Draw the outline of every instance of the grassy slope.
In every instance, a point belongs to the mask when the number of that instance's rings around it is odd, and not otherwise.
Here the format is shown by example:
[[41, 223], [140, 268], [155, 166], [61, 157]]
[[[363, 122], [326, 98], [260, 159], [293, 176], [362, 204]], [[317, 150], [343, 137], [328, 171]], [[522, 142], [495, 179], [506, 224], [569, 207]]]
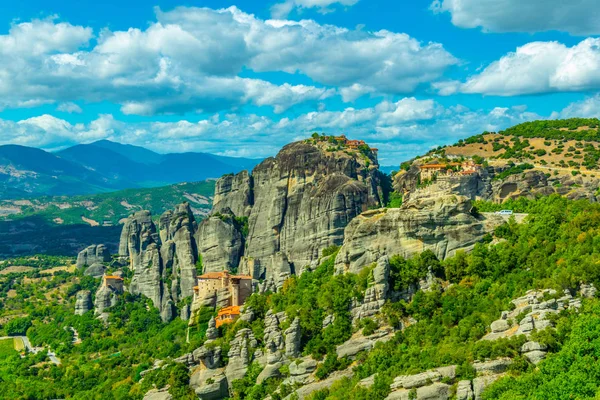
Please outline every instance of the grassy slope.
[[600, 121], [596, 119], [569, 119], [550, 121], [534, 121], [514, 126], [498, 133], [490, 133], [486, 132], [460, 141], [455, 145], [446, 147], [430, 152], [428, 156], [444, 154], [450, 156], [482, 157], [492, 164], [504, 164], [510, 162], [521, 163], [525, 162], [533, 164], [535, 168], [548, 172], [567, 173], [578, 172], [591, 176], [600, 177], [600, 134], [598, 128]]

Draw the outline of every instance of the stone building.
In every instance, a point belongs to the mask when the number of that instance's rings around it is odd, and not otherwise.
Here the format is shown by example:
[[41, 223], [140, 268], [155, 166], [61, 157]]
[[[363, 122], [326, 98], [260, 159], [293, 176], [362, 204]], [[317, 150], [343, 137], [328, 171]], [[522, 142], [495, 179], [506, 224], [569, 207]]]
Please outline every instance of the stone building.
[[218, 311], [217, 317], [215, 320], [217, 329], [224, 324], [234, 323], [240, 316], [240, 306], [230, 306], [230, 307], [226, 307]]
[[102, 286], [106, 287], [111, 288], [117, 293], [123, 293], [124, 289], [124, 282], [123, 278], [118, 276], [112, 275], [104, 275], [103, 277]]
[[422, 181], [427, 180], [432, 180], [436, 177], [442, 177], [456, 175], [463, 175], [475, 173], [479, 167], [473, 160], [468, 160], [461, 163], [456, 162], [446, 163], [441, 163], [425, 164], [420, 166], [420, 176]]
[[233, 275], [226, 271], [220, 272], [209, 272], [198, 277], [198, 286], [194, 287], [194, 301], [212, 296], [218, 291], [221, 298], [224, 290], [229, 293], [229, 306], [241, 306], [252, 293], [252, 277], [247, 275]]

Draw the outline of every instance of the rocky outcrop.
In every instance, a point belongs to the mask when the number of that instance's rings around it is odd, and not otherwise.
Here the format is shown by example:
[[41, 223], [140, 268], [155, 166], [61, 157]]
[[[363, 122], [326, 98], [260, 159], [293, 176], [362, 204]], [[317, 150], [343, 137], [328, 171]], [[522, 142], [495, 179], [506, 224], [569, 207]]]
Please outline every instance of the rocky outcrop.
[[[581, 299], [572, 296], [567, 289], [561, 297], [556, 298], [557, 292], [553, 289], [545, 289], [543, 290], [530, 290], [523, 296], [512, 300], [515, 309], [508, 311], [503, 311], [499, 320], [493, 321], [490, 327], [491, 332], [484, 336], [482, 340], [495, 340], [499, 338], [505, 338], [517, 335], [524, 335], [529, 336], [535, 329], [539, 331], [553, 326], [549, 315], [558, 313], [562, 310], [571, 309], [578, 309], [581, 305]], [[520, 320], [516, 317], [523, 315]]]
[[118, 294], [115, 290], [108, 286], [101, 285], [95, 295], [94, 308], [96, 315], [103, 314], [105, 309], [115, 306], [117, 303], [118, 297], [117, 299]]
[[351, 313], [354, 322], [356, 322], [363, 318], [374, 316], [379, 313], [388, 297], [389, 286], [388, 282], [390, 270], [389, 257], [386, 255], [379, 259], [376, 266], [373, 270], [373, 281], [366, 291], [362, 303], [352, 308]]
[[474, 398], [474, 394], [471, 381], [467, 380], [463, 380], [458, 382], [457, 386], [456, 397], [457, 400], [471, 400]]
[[288, 329], [285, 330], [285, 355], [290, 358], [295, 358], [299, 356], [301, 349], [301, 336], [300, 321], [298, 317], [296, 317]]
[[252, 183], [252, 178], [246, 170], [234, 175], [232, 174], [225, 175], [216, 182], [213, 204], [213, 213], [222, 213], [227, 209], [232, 211], [237, 217], [245, 217], [249, 216], [253, 202]]
[[360, 332], [355, 333], [351, 338], [342, 344], [336, 347], [336, 353], [339, 358], [347, 357], [353, 360], [358, 353], [365, 351], [371, 351], [377, 342], [385, 342], [389, 340], [393, 337], [394, 333], [392, 330], [385, 329], [381, 329], [369, 336], [365, 336]]
[[312, 373], [316, 370], [317, 366], [317, 362], [310, 357], [306, 357], [297, 361], [289, 363], [289, 369], [290, 377], [283, 383], [290, 384], [305, 384]]
[[520, 351], [529, 361], [535, 365], [542, 361], [546, 356], [548, 347], [544, 344], [532, 341], [530, 341], [523, 344]]
[[[124, 224], [119, 247], [120, 256], [129, 258], [130, 267], [134, 273], [129, 290], [134, 294], [141, 294], [151, 299], [153, 303], [160, 311], [162, 320], [166, 322], [171, 320], [176, 316], [175, 303], [182, 299], [193, 295], [193, 288], [196, 284], [196, 272], [197, 250], [194, 235], [197, 228], [195, 220], [188, 203], [183, 203], [174, 210], [165, 212], [160, 218], [159, 229], [155, 225], [149, 212], [145, 211], [137, 212], [128, 218]], [[182, 317], [190, 313], [182, 312]]]
[[216, 339], [217, 337], [218, 339], [218, 331], [216, 327], [215, 317], [211, 317], [209, 321], [205, 336], [208, 342]]
[[494, 215], [487, 217], [472, 215], [471, 204], [468, 198], [456, 195], [450, 195], [446, 193], [421, 191], [418, 195], [414, 193], [409, 200], [403, 204], [401, 208], [372, 210], [363, 213], [350, 222], [346, 229], [344, 243], [336, 258], [336, 273], [352, 272], [357, 273], [363, 268], [375, 262], [382, 256], [400, 255], [408, 258], [425, 250], [432, 250], [440, 260], [450, 256], [459, 250], [469, 250], [488, 232], [503, 222], [502, 218]]
[[[214, 212], [221, 212], [228, 208], [237, 216], [248, 216], [248, 232], [243, 259], [239, 268], [239, 272], [250, 274], [256, 279], [272, 280], [277, 287], [282, 283], [282, 276], [292, 273], [319, 258], [323, 249], [332, 245], [340, 245], [343, 240], [344, 229], [351, 219], [369, 207], [381, 204], [380, 174], [377, 168], [377, 160], [374, 152], [345, 149], [337, 150], [324, 140], [308, 140], [290, 144], [284, 147], [276, 157], [266, 159], [254, 169], [250, 177], [243, 173], [235, 176], [225, 176], [218, 181], [216, 190]], [[198, 243], [203, 243], [203, 236], [199, 235]]]
[[82, 290], [76, 293], [75, 314], [78, 315], [82, 315], [91, 310], [93, 305], [92, 304], [91, 292], [88, 290]]
[[172, 268], [168, 272], [173, 280], [174, 287], [171, 288], [171, 295], [174, 301], [193, 296], [193, 288], [196, 284], [196, 264], [198, 257], [198, 253], [194, 236], [197, 228], [197, 225], [190, 207], [188, 203], [183, 203], [176, 207], [174, 211], [169, 211], [161, 216], [159, 228], [162, 242], [167, 247], [172, 246], [172, 251], [165, 253], [168, 257], [164, 259], [164, 263]]
[[[270, 309], [265, 316], [264, 340], [266, 353], [266, 365], [257, 378], [257, 383], [259, 384], [266, 379], [274, 377], [280, 376], [280, 369], [283, 365], [284, 359], [284, 350], [286, 350], [286, 345], [279, 324], [285, 321], [285, 313], [274, 314]], [[299, 320], [298, 325], [294, 330], [295, 331], [299, 330]], [[289, 343], [294, 345], [296, 343]]]
[[219, 272], [225, 270], [232, 271], [238, 267], [244, 248], [244, 239], [239, 227], [235, 220], [235, 215], [228, 207], [202, 221], [196, 235], [197, 241], [197, 245], [202, 261], [203, 272]]
[[235, 380], [240, 379], [244, 376], [251, 362], [254, 358], [254, 351], [257, 347], [258, 343], [251, 330], [246, 328], [238, 331], [235, 337], [230, 344], [230, 349], [228, 353], [229, 361], [225, 370], [225, 371], [229, 384]]
[[78, 269], [83, 268], [86, 266], [91, 266], [97, 263], [101, 264], [111, 261], [111, 256], [109, 251], [107, 247], [102, 244], [97, 245], [92, 245], [83, 250], [78, 254], [77, 258], [76, 265]]
[[100, 263], [94, 263], [84, 270], [84, 275], [93, 277], [98, 278], [103, 276], [106, 270], [106, 266]]
[[172, 400], [172, 395], [168, 392], [169, 388], [170, 387], [166, 387], [162, 389], [153, 389], [147, 392], [144, 397], [143, 400]]

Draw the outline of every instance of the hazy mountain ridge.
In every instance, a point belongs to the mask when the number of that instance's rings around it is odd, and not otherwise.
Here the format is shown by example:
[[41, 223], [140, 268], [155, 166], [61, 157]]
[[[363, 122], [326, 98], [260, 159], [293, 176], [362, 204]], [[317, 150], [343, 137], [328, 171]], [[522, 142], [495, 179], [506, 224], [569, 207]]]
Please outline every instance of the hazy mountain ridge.
[[153, 187], [185, 182], [195, 182], [218, 177], [224, 174], [251, 168], [261, 160], [217, 156], [207, 153], [158, 154], [142, 147], [121, 144], [104, 140], [90, 144], [77, 145], [55, 153], [50, 153], [40, 149], [15, 145], [0, 146], [0, 199], [32, 198], [41, 196], [78, 195], [99, 193], [131, 188]]

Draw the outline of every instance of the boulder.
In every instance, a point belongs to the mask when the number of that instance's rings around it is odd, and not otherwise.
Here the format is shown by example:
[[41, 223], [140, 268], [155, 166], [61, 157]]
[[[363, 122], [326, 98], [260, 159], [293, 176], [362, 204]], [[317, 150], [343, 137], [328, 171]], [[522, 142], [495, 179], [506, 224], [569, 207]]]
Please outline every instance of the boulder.
[[508, 368], [513, 362], [510, 358], [502, 358], [501, 359], [491, 360], [493, 361], [477, 362], [473, 363], [472, 365], [479, 375], [490, 375], [497, 374], [505, 372]]
[[106, 269], [106, 266], [100, 263], [95, 263], [85, 269], [84, 274], [84, 275], [89, 276], [96, 278], [102, 277], [105, 273]]
[[501, 319], [493, 322], [492, 321], [491, 328], [492, 332], [496, 333], [501, 332], [503, 332], [509, 329], [510, 327], [507, 320], [503, 319]]
[[196, 387], [195, 392], [200, 400], [219, 400], [227, 398], [229, 394], [227, 377], [222, 373], [212, 377], [200, 387]]

